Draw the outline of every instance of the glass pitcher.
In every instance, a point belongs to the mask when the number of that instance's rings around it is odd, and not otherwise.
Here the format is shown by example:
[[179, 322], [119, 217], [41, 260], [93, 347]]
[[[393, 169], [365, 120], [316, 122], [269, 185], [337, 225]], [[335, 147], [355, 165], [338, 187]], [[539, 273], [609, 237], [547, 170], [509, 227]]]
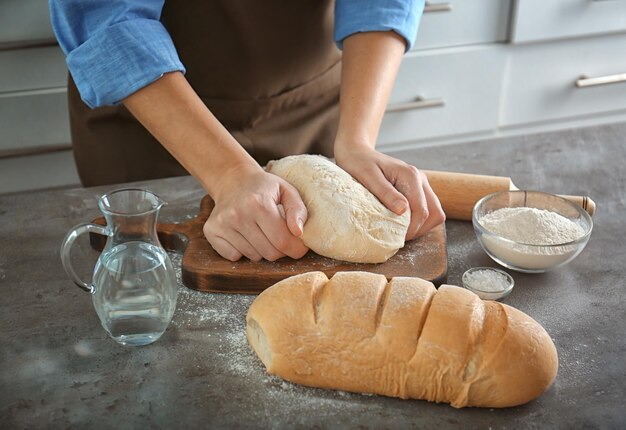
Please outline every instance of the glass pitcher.
[[[103, 195], [99, 200], [98, 205], [106, 220], [106, 226], [88, 223], [78, 225], [68, 232], [61, 247], [61, 257], [64, 268], [77, 286], [91, 293], [94, 307], [104, 328], [114, 340], [124, 345], [145, 345], [154, 342], [164, 333], [172, 318], [175, 309], [177, 296], [177, 282], [170, 259], [158, 240], [156, 229], [157, 217], [160, 209], [165, 203], [158, 196], [147, 190], [129, 188], [119, 190]], [[106, 244], [95, 266], [91, 284], [83, 282], [75, 272], [70, 261], [70, 249], [76, 238], [84, 232], [96, 233], [107, 236]]]

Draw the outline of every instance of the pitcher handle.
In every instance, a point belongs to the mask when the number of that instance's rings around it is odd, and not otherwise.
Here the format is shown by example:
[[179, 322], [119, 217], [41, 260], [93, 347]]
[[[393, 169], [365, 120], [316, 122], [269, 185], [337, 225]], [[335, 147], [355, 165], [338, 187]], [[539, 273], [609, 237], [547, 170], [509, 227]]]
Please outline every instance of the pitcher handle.
[[111, 236], [112, 234], [111, 230], [107, 227], [91, 223], [84, 223], [76, 226], [69, 231], [62, 242], [60, 254], [63, 266], [66, 272], [78, 287], [93, 294], [94, 288], [93, 284], [88, 284], [81, 280], [74, 270], [70, 258], [70, 254], [71, 248], [74, 242], [79, 235], [87, 232], [99, 234], [106, 236]]

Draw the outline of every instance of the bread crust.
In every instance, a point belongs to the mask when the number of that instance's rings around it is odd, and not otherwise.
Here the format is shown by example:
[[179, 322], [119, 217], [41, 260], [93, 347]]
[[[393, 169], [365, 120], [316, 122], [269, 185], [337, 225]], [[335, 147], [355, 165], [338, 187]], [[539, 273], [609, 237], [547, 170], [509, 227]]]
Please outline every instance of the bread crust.
[[557, 373], [558, 363], [556, 348], [544, 328], [527, 315], [505, 304], [482, 300], [472, 292], [455, 286], [445, 285], [436, 290], [433, 284], [418, 278], [393, 278], [389, 283], [384, 276], [365, 272], [339, 272], [329, 280], [323, 272], [310, 272], [285, 279], [261, 293], [251, 306], [247, 315], [247, 331], [248, 341], [270, 373], [299, 384], [323, 388], [449, 403], [455, 407], [475, 406], [497, 408], [523, 404], [541, 395], [552, 383]]

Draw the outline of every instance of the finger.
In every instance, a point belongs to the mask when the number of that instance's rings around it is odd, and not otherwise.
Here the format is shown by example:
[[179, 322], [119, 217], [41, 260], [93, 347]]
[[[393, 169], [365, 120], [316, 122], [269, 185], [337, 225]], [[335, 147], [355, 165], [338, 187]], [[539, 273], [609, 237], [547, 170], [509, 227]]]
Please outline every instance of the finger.
[[424, 174], [422, 184], [427, 203], [429, 215], [427, 219], [417, 232], [416, 237], [424, 234], [445, 221], [446, 217], [439, 200]]
[[[259, 253], [263, 258], [269, 261], [275, 261], [285, 256], [286, 254], [277, 249], [268, 238], [259, 225], [255, 223], [247, 227], [242, 233], [251, 244]], [[284, 221], [280, 218], [278, 222], [284, 225]], [[267, 217], [262, 217], [259, 219], [267, 219]], [[289, 236], [292, 235], [288, 232]]]
[[261, 255], [241, 233], [235, 230], [230, 230], [218, 236], [229, 243], [233, 247], [241, 254], [251, 260], [256, 262], [262, 259]]
[[377, 168], [368, 172], [359, 179], [364, 186], [371, 192], [390, 210], [399, 215], [402, 215], [409, 207], [409, 203], [403, 193], [394, 187], [385, 176], [381, 170]]
[[290, 231], [294, 236], [299, 237], [302, 235], [304, 225], [307, 219], [307, 210], [298, 192], [293, 186], [285, 182], [280, 184], [280, 201], [275, 204], [282, 204], [285, 214], [285, 220]]
[[396, 187], [403, 195], [407, 197], [411, 211], [411, 221], [407, 230], [406, 239], [410, 240], [414, 238], [421, 227], [428, 217], [428, 205], [422, 183], [422, 176], [418, 170], [411, 166], [412, 168], [402, 175], [396, 182]]
[[217, 236], [212, 237], [207, 239], [215, 251], [221, 256], [226, 259], [234, 262], [239, 260], [243, 255], [227, 241]]
[[305, 255], [309, 251], [300, 238], [294, 237], [280, 213], [280, 206], [275, 206], [275, 209], [269, 209], [275, 211], [273, 217], [263, 217], [258, 220], [258, 226], [265, 236], [276, 249], [291, 258], [298, 259]]

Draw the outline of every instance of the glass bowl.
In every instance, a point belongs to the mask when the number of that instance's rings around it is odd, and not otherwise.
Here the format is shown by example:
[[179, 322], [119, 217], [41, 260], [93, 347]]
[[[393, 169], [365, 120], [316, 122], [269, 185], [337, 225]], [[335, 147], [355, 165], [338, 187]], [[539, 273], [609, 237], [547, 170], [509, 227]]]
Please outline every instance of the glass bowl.
[[[477, 202], [473, 209], [472, 222], [478, 240], [485, 252], [495, 261], [506, 268], [525, 273], [540, 273], [563, 266], [573, 260], [585, 247], [590, 237], [593, 226], [592, 220], [588, 213], [581, 207], [561, 197], [551, 194], [541, 192], [520, 190], [518, 191], [503, 191], [488, 195]], [[513, 241], [488, 230], [479, 221], [481, 217], [498, 209], [515, 207], [526, 207], [549, 210], [569, 219], [581, 227], [584, 233], [581, 237], [573, 241], [561, 244], [539, 245]]]
[[[507, 296], [510, 294], [514, 286], [514, 280], [511, 275], [500, 269], [489, 267], [476, 267], [468, 269], [463, 275], [462, 278], [463, 287], [475, 293], [483, 300], [498, 300]], [[488, 286], [476, 285], [471, 276], [479, 272], [491, 272], [502, 278], [502, 288], [498, 288], [494, 285]]]

